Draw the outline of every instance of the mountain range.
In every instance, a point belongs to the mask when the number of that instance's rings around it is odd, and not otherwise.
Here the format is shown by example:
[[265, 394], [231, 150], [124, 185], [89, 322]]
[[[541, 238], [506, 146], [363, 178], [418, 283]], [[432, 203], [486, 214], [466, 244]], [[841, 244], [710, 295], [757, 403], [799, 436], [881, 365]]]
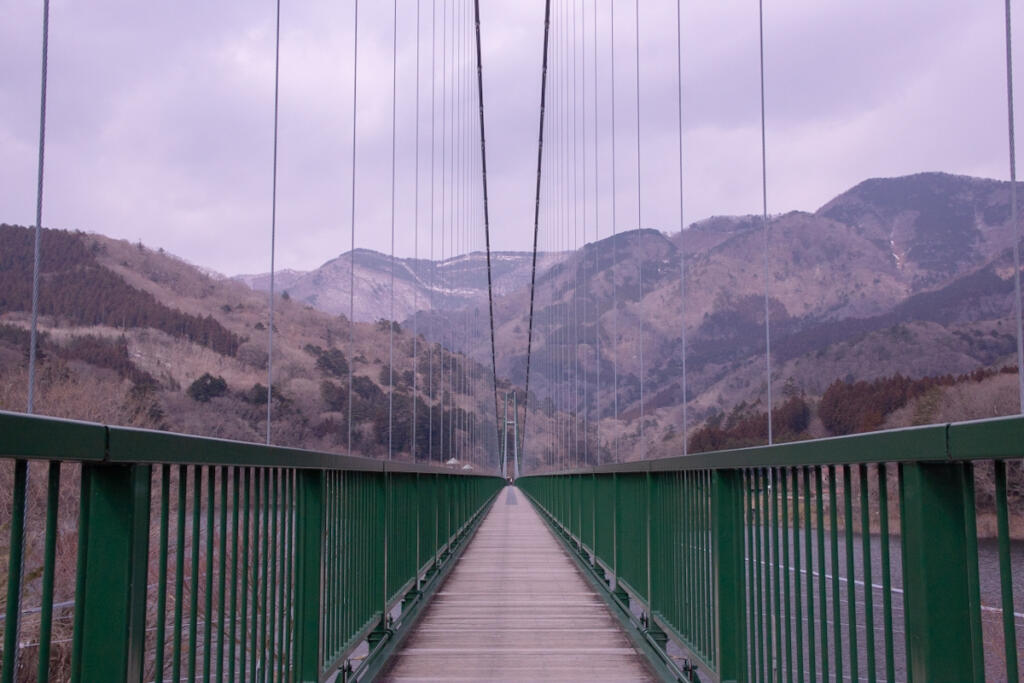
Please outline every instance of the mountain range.
[[[813, 407], [832, 385], [902, 375], [918, 378], [997, 371], [1016, 362], [1013, 238], [1007, 182], [935, 173], [866, 180], [811, 212], [795, 211], [769, 217], [765, 296], [765, 224], [761, 216], [723, 216], [706, 219], [673, 234], [635, 228], [585, 245], [576, 252], [539, 253], [532, 342], [527, 453], [546, 461], [561, 447], [589, 452], [588, 459], [629, 458], [682, 452], [684, 383], [690, 435], [700, 426], [767, 409], [765, 314], [769, 316], [773, 407], [797, 395]], [[257, 394], [266, 377], [266, 274], [220, 278], [162, 252], [97, 235], [48, 230], [44, 232], [42, 406], [52, 414], [256, 440], [265, 428]], [[345, 450], [347, 388], [337, 378], [342, 361], [362, 378], [353, 430], [364, 453], [378, 454], [389, 343], [394, 339], [396, 388], [410, 408], [425, 385], [439, 379], [438, 367], [423, 366], [426, 348], [448, 367], [464, 368], [468, 393], [423, 396], [428, 411], [449, 410], [467, 425], [492, 419], [486, 256], [475, 252], [435, 263], [359, 250], [337, 256], [315, 270], [275, 272], [275, 287], [281, 294], [275, 322], [275, 383], [284, 416], [280, 444]], [[2, 225], [4, 249], [0, 263], [0, 408], [18, 409], [22, 402], [30, 256], [29, 230]], [[498, 391], [525, 386], [532, 254], [525, 252], [492, 253]], [[909, 407], [884, 427], [932, 419], [961, 419], [1017, 412], [1016, 392], [1006, 375], [986, 375], [985, 386], [960, 392], [956, 406]], [[226, 392], [207, 404], [186, 395], [205, 374], [223, 379]], [[354, 328], [338, 317], [348, 317], [351, 264], [355, 264]], [[829, 434], [815, 417], [799, 438]]]
[[[682, 422], [682, 333], [685, 328], [687, 396], [695, 424], [742, 403], [763, 405], [768, 396], [765, 378], [765, 314], [770, 321], [773, 396], [796, 392], [819, 397], [835, 379], [872, 379], [896, 373], [922, 377], [1015, 363], [1013, 268], [1008, 182], [938, 173], [866, 180], [811, 212], [795, 211], [769, 217], [767, 306], [765, 294], [764, 222], [761, 216], [720, 216], [694, 223], [681, 233], [666, 234], [654, 229], [629, 230], [588, 244], [573, 254], [541, 255], [537, 281], [530, 386], [538, 400], [551, 398], [560, 409], [589, 418], [607, 418], [639, 439], [641, 410], [652, 436]], [[479, 324], [465, 335], [459, 322], [479, 316], [486, 282], [473, 276], [479, 254], [436, 268], [462, 269], [459, 295], [435, 297], [435, 307], [402, 305], [401, 312], [417, 309], [402, 325], [414, 324], [424, 335], [487, 362], [491, 338]], [[521, 387], [526, 382], [528, 315], [528, 253], [498, 254], [505, 278], [494, 290], [498, 375]], [[348, 291], [333, 273], [347, 277], [347, 254], [302, 277], [301, 297], [316, 306], [325, 292]], [[357, 269], [369, 284], [368, 310], [383, 310], [390, 257], [358, 252]], [[428, 267], [396, 259], [397, 273], [431, 273]], [[422, 302], [424, 278], [403, 275], [403, 281], [418, 283], [417, 298]], [[658, 448], [656, 442], [636, 443], [643, 449]]]

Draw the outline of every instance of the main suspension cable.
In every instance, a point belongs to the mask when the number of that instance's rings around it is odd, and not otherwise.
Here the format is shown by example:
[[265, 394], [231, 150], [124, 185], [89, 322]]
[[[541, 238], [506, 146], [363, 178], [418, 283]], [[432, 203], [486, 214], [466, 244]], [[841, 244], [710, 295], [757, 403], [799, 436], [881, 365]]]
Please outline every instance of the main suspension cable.
[[35, 215], [31, 315], [29, 359], [29, 372], [27, 392], [27, 413], [31, 415], [34, 411], [35, 379], [36, 370], [41, 256], [41, 222], [42, 218], [45, 146], [48, 60], [49, 0], [44, 0], [40, 90], [40, 110], [38, 148], [36, 210]]
[[545, 0], [544, 33], [542, 59], [542, 70], [540, 102], [536, 182], [535, 188], [534, 228], [531, 273], [530, 298], [528, 321], [528, 336], [526, 365], [525, 394], [523, 400], [522, 437], [524, 446], [527, 430], [528, 406], [530, 391], [531, 368], [536, 278], [537, 254], [539, 230], [543, 163], [545, 113], [548, 61], [550, 14], [550, 0]]
[[486, 143], [482, 70], [479, 0], [474, 0], [474, 8], [476, 51], [477, 93], [479, 112], [479, 131], [481, 152], [480, 165], [482, 188], [482, 204], [487, 270], [489, 317], [492, 366], [492, 392], [494, 396], [496, 438], [501, 437], [498, 428], [499, 419], [496, 370], [496, 349], [494, 315], [493, 288], [489, 216]]

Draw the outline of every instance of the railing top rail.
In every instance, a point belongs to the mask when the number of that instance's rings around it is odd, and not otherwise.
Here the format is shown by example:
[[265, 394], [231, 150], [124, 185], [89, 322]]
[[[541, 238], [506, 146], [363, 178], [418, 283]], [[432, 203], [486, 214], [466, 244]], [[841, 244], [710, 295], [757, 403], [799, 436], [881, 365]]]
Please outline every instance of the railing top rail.
[[1017, 415], [964, 422], [947, 423], [779, 444], [708, 452], [693, 455], [606, 464], [536, 474], [588, 474], [777, 467], [913, 462], [962, 461], [984, 459], [1011, 459], [1024, 457], [1024, 416]]
[[0, 457], [91, 462], [218, 465], [382, 472], [444, 474], [466, 476], [498, 476], [493, 473], [459, 470], [421, 463], [398, 462], [278, 446], [270, 446], [231, 440], [125, 427], [0, 411]]

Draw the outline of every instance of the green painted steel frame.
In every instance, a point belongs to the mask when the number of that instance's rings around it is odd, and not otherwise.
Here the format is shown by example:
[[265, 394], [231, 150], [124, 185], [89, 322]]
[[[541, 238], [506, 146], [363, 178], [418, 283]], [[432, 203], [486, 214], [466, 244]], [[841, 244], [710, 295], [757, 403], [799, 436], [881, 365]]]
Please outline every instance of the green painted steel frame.
[[[504, 483], [503, 477], [436, 467], [0, 412], [0, 457], [12, 458], [23, 473], [29, 461], [49, 461], [44, 605], [51, 603], [57, 497], [61, 463], [82, 464], [71, 664], [72, 680], [142, 681], [146, 667], [157, 667], [157, 681], [169, 673], [210, 680], [225, 675], [225, 651], [228, 676], [266, 680], [324, 681], [341, 667], [343, 679], [356, 680], [381, 666], [369, 660], [353, 674], [347, 660], [362, 641], [385, 642], [412, 618], [407, 612], [393, 623], [389, 615], [420, 603], [421, 588], [432, 585], [445, 562], [465, 541]], [[10, 572], [14, 598], [7, 603], [6, 637], [17, 634], [20, 609], [20, 573]], [[173, 619], [156, 619], [156, 641], [147, 643], [147, 605], [166, 608], [173, 599]], [[10, 561], [20, 566], [24, 520], [13, 519]], [[158, 564], [159, 583], [147, 585], [151, 558]], [[12, 680], [15, 660], [5, 656], [1, 670]], [[155, 525], [150, 522], [152, 498], [157, 501]], [[177, 541], [171, 537], [172, 514], [176, 518]], [[23, 479], [14, 494], [27, 495]], [[38, 669], [46, 672], [49, 662], [40, 658]], [[48, 612], [40, 627], [49, 633]]]
[[[1024, 458], [1024, 417], [1015, 416], [654, 460], [604, 465], [523, 476], [516, 482], [574, 550], [584, 555], [614, 593], [644, 612], [652, 638], [662, 628], [688, 651], [687, 674], [694, 675], [693, 663], [719, 681], [790, 680], [821, 676], [895, 677], [891, 568], [903, 568], [905, 655], [904, 673], [910, 681], [984, 680], [973, 469], [975, 461], [994, 461], [1006, 675], [1015, 677], [1013, 605], [1007, 512], [1005, 460]], [[895, 563], [889, 537], [889, 467], [898, 469], [899, 537]], [[881, 577], [873, 579], [871, 535], [880, 533]], [[862, 586], [881, 580], [881, 615], [876, 617], [876, 597]], [[876, 656], [875, 628], [883, 623], [884, 657]], [[854, 543], [855, 527], [872, 530]], [[869, 497], [870, 488], [888, 493]]]

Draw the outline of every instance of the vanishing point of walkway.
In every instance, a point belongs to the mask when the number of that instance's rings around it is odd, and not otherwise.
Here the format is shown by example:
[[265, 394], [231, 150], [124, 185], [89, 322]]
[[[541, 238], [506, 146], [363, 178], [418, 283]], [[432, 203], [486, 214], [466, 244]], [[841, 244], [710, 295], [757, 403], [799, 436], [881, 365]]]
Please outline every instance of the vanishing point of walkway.
[[591, 588], [522, 493], [508, 486], [499, 497], [450, 575], [397, 655], [385, 681], [652, 681], [644, 656], [635, 650], [599, 596]]

